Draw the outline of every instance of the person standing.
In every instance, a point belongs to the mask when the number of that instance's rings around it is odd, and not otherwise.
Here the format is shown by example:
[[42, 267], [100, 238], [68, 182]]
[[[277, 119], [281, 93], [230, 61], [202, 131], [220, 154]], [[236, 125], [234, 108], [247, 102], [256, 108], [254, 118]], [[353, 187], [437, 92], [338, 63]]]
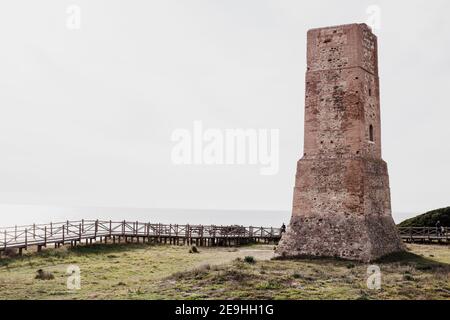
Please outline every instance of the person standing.
[[435, 225], [436, 229], [436, 232], [437, 236], [441, 236], [441, 225], [439, 220], [438, 220]]

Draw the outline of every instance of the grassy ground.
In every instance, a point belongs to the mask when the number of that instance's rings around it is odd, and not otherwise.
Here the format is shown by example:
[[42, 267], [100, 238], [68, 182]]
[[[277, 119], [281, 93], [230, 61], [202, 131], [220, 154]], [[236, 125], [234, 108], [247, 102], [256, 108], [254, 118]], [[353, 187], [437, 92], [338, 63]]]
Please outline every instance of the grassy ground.
[[[234, 299], [238, 298], [245, 299], [450, 299], [450, 248], [446, 246], [433, 246], [409, 245], [409, 252], [377, 262], [382, 274], [381, 290], [371, 290], [366, 287], [367, 265], [351, 262], [325, 259], [317, 260], [272, 260], [273, 246], [254, 246], [238, 248], [199, 248], [200, 253], [189, 253], [189, 248], [181, 246], [167, 246], [140, 244], [122, 245], [98, 245], [74, 248], [49, 249], [39, 253], [31, 253], [21, 257], [0, 259], [0, 299]], [[68, 265], [77, 265], [81, 270], [81, 290], [71, 291], [66, 288], [67, 275], [66, 270]], [[54, 274], [55, 279], [46, 281], [33, 278], [39, 268]], [[245, 262], [245, 256], [254, 256], [255, 262]]]

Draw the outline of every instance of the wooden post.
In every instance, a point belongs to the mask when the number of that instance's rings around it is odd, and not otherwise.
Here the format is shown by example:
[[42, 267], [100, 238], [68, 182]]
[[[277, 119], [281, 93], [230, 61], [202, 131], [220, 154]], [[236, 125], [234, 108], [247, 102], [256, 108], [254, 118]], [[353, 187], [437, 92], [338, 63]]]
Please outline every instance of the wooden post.
[[200, 231], [200, 246], [203, 246], [203, 237], [204, 231], [204, 227], [202, 224]]
[[15, 241], [17, 241], [17, 225], [15, 225]]
[[155, 243], [159, 243], [160, 241], [160, 223], [159, 223], [155, 225]]
[[35, 224], [33, 224], [33, 239], [35, 239]]
[[82, 236], [82, 232], [83, 226], [82, 228], [82, 223], [80, 223], [79, 226], [79, 240], [81, 243]]
[[189, 242], [190, 231], [190, 227], [188, 223], [185, 228], [186, 238], [187, 245], [191, 244]]
[[109, 224], [109, 234], [111, 238], [112, 232], [112, 222], [110, 219]]
[[82, 228], [81, 230], [84, 234], [84, 219], [82, 219], [82, 223], [81, 221], [82, 225]]
[[62, 243], [64, 246], [65, 238], [65, 225], [62, 225]]
[[27, 237], [28, 231], [26, 227], [25, 229], [25, 250], [27, 250], [28, 242], [28, 238]]
[[46, 248], [47, 244], [47, 226], [45, 226], [44, 229], [44, 245]]
[[97, 238], [98, 228], [98, 220], [95, 221], [95, 225], [94, 232], [95, 232], [94, 235], [95, 240]]

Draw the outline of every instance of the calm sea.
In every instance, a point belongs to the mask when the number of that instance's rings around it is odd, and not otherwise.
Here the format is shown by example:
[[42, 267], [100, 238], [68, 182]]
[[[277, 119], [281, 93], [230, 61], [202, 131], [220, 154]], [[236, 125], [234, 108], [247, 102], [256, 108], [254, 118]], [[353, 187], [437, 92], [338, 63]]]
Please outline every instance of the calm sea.
[[[157, 209], [129, 208], [85, 207], [64, 207], [32, 205], [18, 205], [0, 204], [0, 227], [5, 227], [17, 225], [26, 225], [37, 223], [61, 222], [67, 220], [96, 219], [120, 221], [124, 220], [144, 222], [175, 224], [202, 224], [229, 225], [233, 224], [249, 226], [280, 227], [282, 223], [288, 224], [291, 216], [290, 211], [248, 210], [229, 210]], [[398, 223], [417, 214], [408, 213], [399, 213], [397, 212], [393, 214], [395, 222]]]
[[231, 210], [203, 210], [181, 209], [157, 209], [123, 208], [87, 207], [60, 207], [33, 205], [10, 205], [0, 204], [0, 227], [7, 227], [17, 225], [26, 225], [37, 223], [61, 222], [66, 220], [99, 219], [118, 221], [126, 220], [131, 221], [174, 224], [202, 224], [229, 225], [233, 224], [251, 226], [279, 227], [283, 222], [287, 224], [290, 218], [290, 212], [286, 211]]

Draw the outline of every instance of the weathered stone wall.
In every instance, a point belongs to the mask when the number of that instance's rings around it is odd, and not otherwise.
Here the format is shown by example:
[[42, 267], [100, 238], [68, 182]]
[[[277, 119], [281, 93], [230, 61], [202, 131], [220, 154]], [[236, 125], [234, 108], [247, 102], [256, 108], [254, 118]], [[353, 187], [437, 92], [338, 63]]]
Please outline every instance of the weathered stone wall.
[[[379, 88], [377, 57], [377, 39], [365, 24], [347, 25], [309, 30], [308, 37], [305, 112], [305, 136], [303, 157], [298, 163], [291, 224], [277, 248], [277, 255], [296, 256], [300, 255], [333, 256], [351, 259], [369, 261], [391, 252], [402, 250], [403, 246], [399, 237], [391, 215], [389, 181], [386, 163], [381, 158], [381, 138]], [[373, 138], [369, 137], [372, 126]]]

